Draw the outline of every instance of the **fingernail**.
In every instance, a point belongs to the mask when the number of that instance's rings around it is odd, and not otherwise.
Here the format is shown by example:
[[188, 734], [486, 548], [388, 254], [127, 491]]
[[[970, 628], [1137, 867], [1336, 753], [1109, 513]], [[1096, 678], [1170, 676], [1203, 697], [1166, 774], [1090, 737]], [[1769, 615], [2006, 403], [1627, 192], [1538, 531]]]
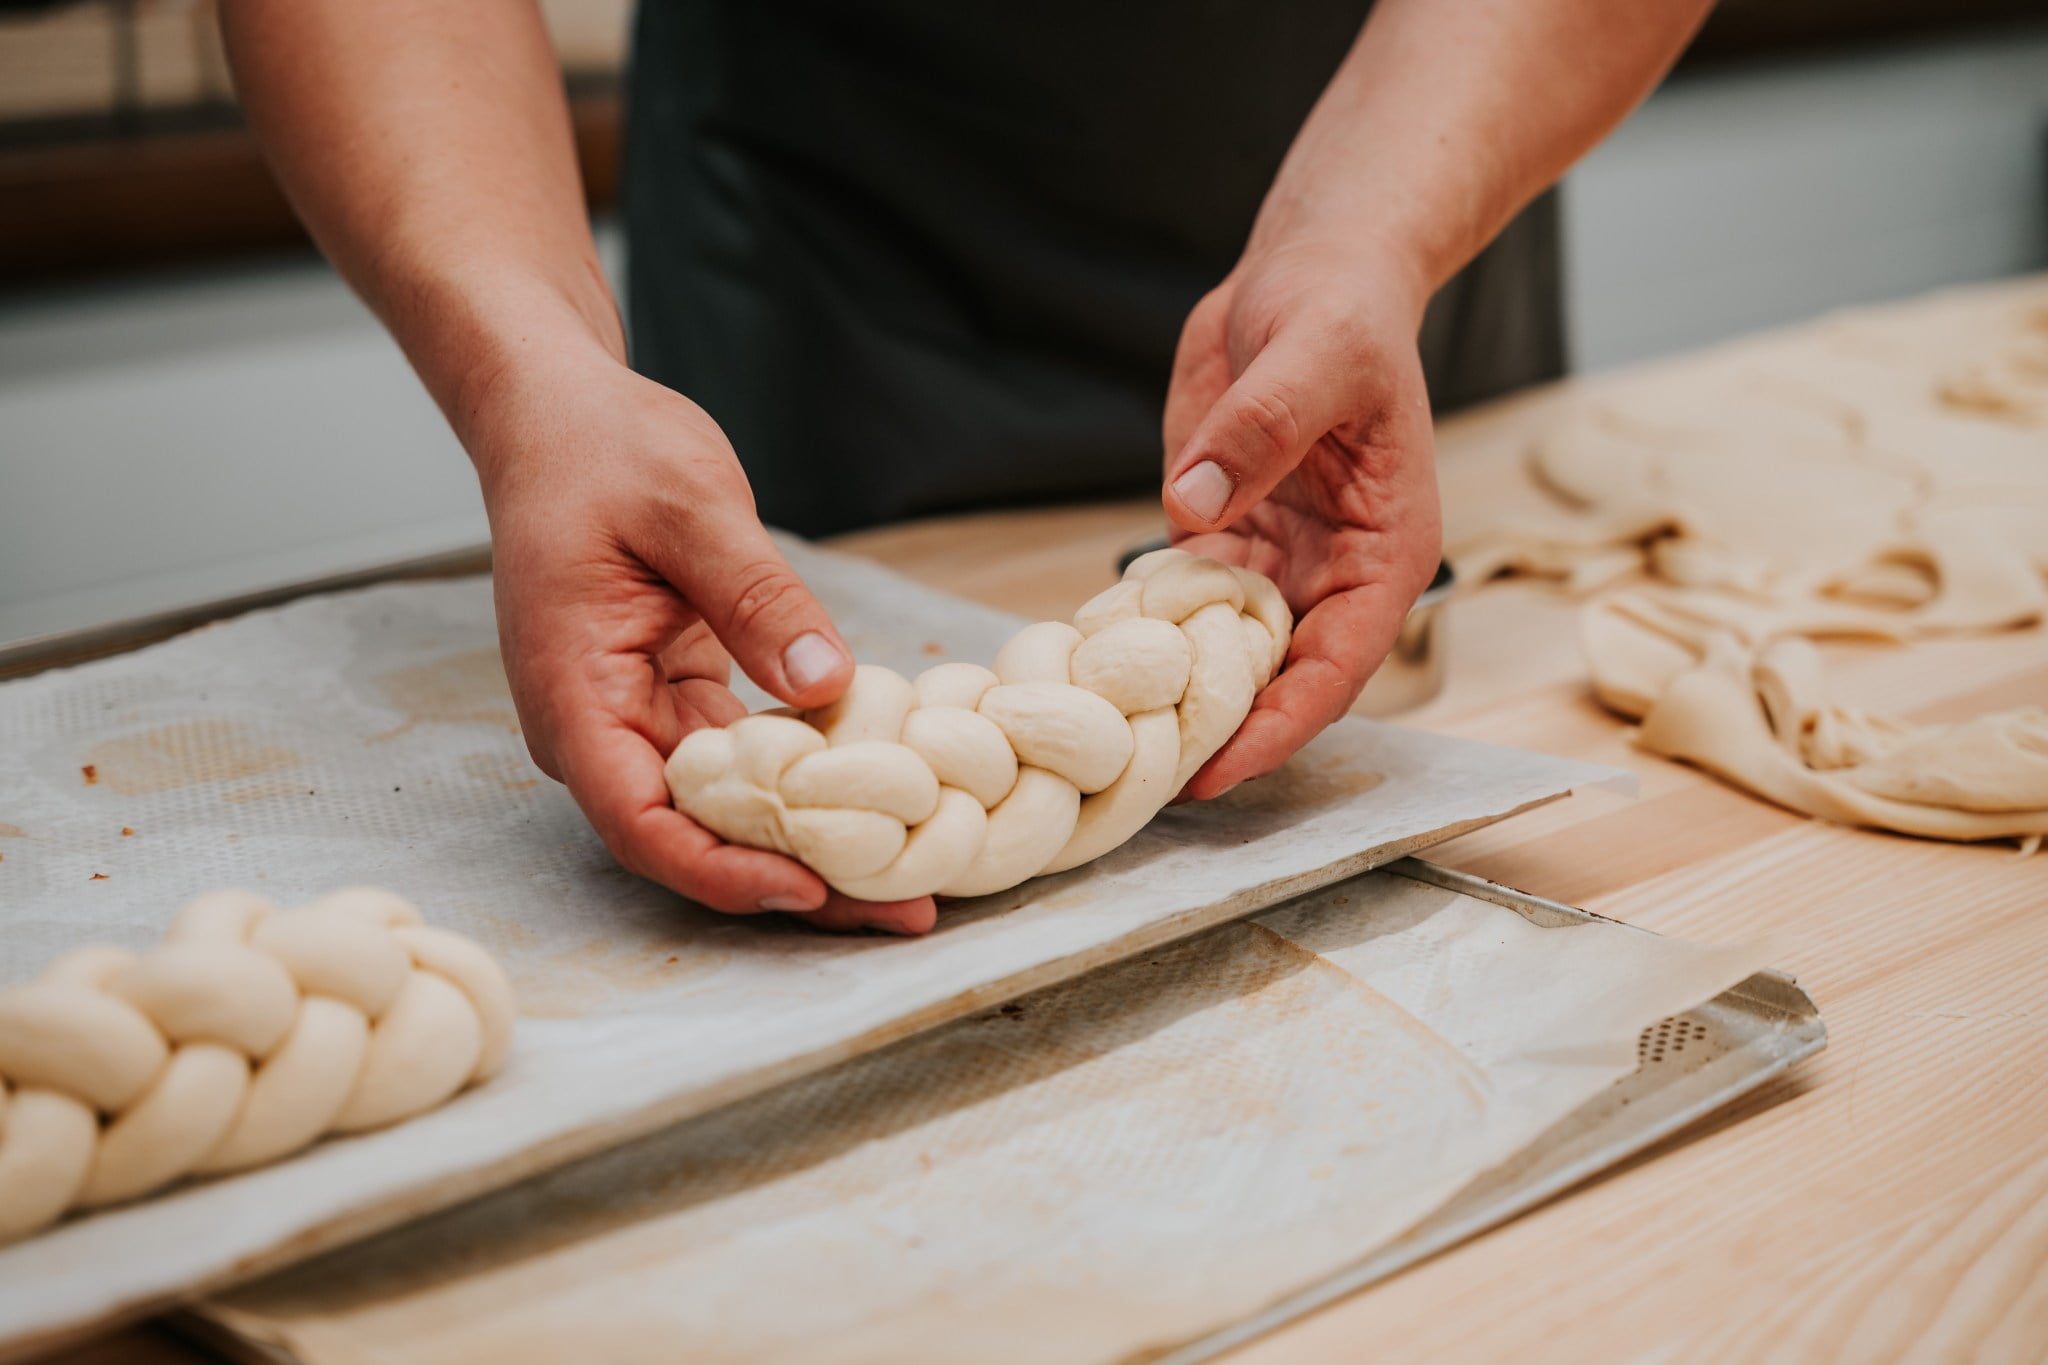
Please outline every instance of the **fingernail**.
[[1212, 461], [1204, 461], [1190, 468], [1173, 481], [1172, 487], [1179, 501], [1200, 519], [1213, 522], [1221, 517], [1235, 488], [1235, 483], [1219, 464]]
[[817, 908], [804, 898], [792, 895], [770, 895], [759, 901], [759, 908], [764, 911], [785, 912], [799, 912]]
[[801, 635], [785, 648], [782, 658], [785, 675], [792, 690], [802, 692], [830, 677], [839, 667], [843, 657], [839, 649], [821, 633], [813, 631]]

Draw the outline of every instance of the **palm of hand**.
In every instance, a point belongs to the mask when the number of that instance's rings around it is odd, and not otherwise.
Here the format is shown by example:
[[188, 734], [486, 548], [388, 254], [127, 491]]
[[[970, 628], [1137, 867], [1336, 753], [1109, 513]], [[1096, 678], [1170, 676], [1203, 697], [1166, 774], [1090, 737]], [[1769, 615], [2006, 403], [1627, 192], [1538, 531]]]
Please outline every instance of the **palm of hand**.
[[772, 853], [726, 845], [672, 808], [663, 771], [666, 757], [689, 730], [729, 723], [747, 710], [729, 686], [734, 664], [717, 628], [743, 635], [776, 607], [776, 591], [795, 581], [753, 517], [745, 483], [720, 432], [694, 405], [635, 376], [621, 375], [580, 395], [581, 406], [547, 410], [511, 437], [548, 452], [548, 458], [518, 462], [516, 475], [490, 487], [498, 616], [503, 653], [528, 745], [540, 768], [565, 783], [621, 865], [720, 910], [787, 910], [829, 927], [872, 925], [920, 931], [932, 920], [931, 903], [854, 908], [800, 864]]
[[[626, 868], [727, 910], [789, 907], [762, 900], [762, 887], [772, 896], [793, 871], [808, 882], [814, 875], [775, 854], [724, 844], [671, 806], [662, 763], [684, 734], [704, 726], [722, 726], [747, 713], [747, 707], [730, 688], [731, 658], [703, 619], [682, 594], [625, 551], [616, 551], [569, 574], [570, 585], [548, 575], [500, 575], [500, 582], [554, 582], [560, 586], [540, 603], [500, 603], [508, 659], [519, 659], [513, 683], [537, 762], [576, 793], [612, 852]], [[930, 899], [883, 907], [861, 905], [830, 892], [819, 909], [792, 912], [826, 929], [877, 926], [915, 933], [928, 929], [935, 912]], [[523, 652], [513, 642], [514, 623], [528, 623], [537, 636]]]

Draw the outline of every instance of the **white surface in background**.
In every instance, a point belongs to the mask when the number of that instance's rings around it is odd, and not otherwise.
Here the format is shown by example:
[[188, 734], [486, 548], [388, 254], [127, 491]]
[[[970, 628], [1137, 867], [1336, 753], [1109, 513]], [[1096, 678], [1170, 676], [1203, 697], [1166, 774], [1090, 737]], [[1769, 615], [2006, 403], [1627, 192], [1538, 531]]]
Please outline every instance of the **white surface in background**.
[[[318, 263], [285, 263], [0, 303], [0, 641], [91, 625], [481, 542], [486, 531], [468, 467], [443, 423], [367, 312]], [[1664, 90], [1571, 176], [1565, 205], [1569, 325], [1578, 365], [1595, 369], [1856, 303], [2048, 265], [2048, 30], [1740, 70], [1687, 73]], [[601, 233], [600, 247], [615, 264], [617, 240]]]
[[[1461, 827], [1623, 775], [1591, 765], [1354, 720], [1340, 721], [1273, 777], [1165, 814], [1119, 850], [1081, 868], [949, 908], [937, 933], [915, 941], [815, 934], [776, 917], [714, 916], [618, 868], [564, 791], [531, 769], [498, 667], [487, 579], [376, 586], [257, 612], [127, 655], [0, 685], [0, 981], [24, 978], [55, 954], [87, 943], [153, 944], [183, 897], [212, 885], [249, 884], [288, 904], [344, 883], [386, 884], [499, 955], [518, 989], [523, 1017], [509, 1067], [493, 1083], [392, 1130], [322, 1144], [281, 1164], [97, 1213], [0, 1251], [0, 1355], [10, 1341], [275, 1266], [739, 1097], [886, 1041], [1340, 879]], [[863, 656], [912, 672], [942, 657], [989, 660], [1015, 623], [1007, 615], [932, 592], [866, 561], [789, 546]]]
[[483, 542], [488, 535], [472, 471], [438, 412], [371, 315], [322, 267], [292, 263], [15, 306], [0, 316], [0, 641], [70, 630]]
[[1595, 370], [1719, 340], [1853, 304], [1883, 301], [1943, 285], [2038, 270], [2048, 263], [2048, 26], [2044, 29], [1686, 75], [1670, 83], [1571, 174], [1565, 197], [1566, 282], [1574, 368]]

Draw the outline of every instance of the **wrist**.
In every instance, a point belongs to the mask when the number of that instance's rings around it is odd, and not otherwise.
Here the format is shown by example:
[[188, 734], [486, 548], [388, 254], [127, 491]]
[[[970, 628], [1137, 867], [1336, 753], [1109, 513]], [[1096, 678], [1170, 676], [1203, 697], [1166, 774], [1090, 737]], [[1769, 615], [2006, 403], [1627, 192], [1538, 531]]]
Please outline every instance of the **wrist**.
[[1438, 286], [1426, 254], [1398, 237], [1356, 224], [1337, 226], [1302, 219], [1284, 229], [1255, 233], [1233, 274], [1240, 280], [1261, 272], [1275, 272], [1308, 281], [1325, 302], [1352, 311], [1369, 304], [1372, 313], [1391, 325], [1419, 329], [1425, 308]]
[[1469, 145], [1439, 114], [1390, 98], [1398, 93], [1363, 69], [1355, 50], [1298, 134], [1262, 203], [1248, 246], [1317, 239], [1348, 242], [1409, 285], [1409, 292], [1425, 302], [1480, 251], [1500, 220], [1520, 179], [1484, 147]]
[[590, 449], [583, 439], [597, 430], [621, 376], [628, 373], [623, 361], [584, 332], [566, 328], [554, 333], [527, 332], [475, 358], [464, 370], [453, 403], [443, 405], [477, 475], [487, 509], [495, 519], [502, 505], [519, 493], [554, 486], [558, 495], [563, 490], [559, 479], [548, 475], [543, 466], [586, 461]]
[[469, 268], [424, 272], [383, 293], [378, 309], [473, 461], [496, 445], [497, 418], [511, 396], [598, 366], [616, 369], [625, 365], [625, 341], [610, 294], [592, 261], [588, 280], [555, 280], [522, 268]]
[[455, 289], [428, 335], [406, 345], [410, 358], [475, 466], [488, 503], [528, 452], [546, 449], [545, 429], [574, 407], [574, 398], [626, 370], [625, 350], [615, 317], [605, 327], [555, 291], [519, 281], [492, 281]]

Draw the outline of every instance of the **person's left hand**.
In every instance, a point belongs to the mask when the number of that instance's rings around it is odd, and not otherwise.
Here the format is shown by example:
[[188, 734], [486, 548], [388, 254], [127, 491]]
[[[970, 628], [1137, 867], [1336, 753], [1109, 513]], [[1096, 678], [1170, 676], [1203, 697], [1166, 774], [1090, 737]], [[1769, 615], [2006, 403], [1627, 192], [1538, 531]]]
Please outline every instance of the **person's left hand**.
[[1166, 488], [1162, 499], [1180, 548], [1261, 571], [1277, 583], [1298, 619], [1284, 670], [1260, 693], [1239, 731], [1188, 783], [1182, 795], [1205, 800], [1275, 768], [1348, 709], [1392, 645], [1410, 607], [1433, 576], [1442, 552], [1430, 413], [1416, 339], [1427, 291], [1364, 243], [1296, 242], [1252, 252], [1192, 310], [1180, 339], [1165, 409]]

